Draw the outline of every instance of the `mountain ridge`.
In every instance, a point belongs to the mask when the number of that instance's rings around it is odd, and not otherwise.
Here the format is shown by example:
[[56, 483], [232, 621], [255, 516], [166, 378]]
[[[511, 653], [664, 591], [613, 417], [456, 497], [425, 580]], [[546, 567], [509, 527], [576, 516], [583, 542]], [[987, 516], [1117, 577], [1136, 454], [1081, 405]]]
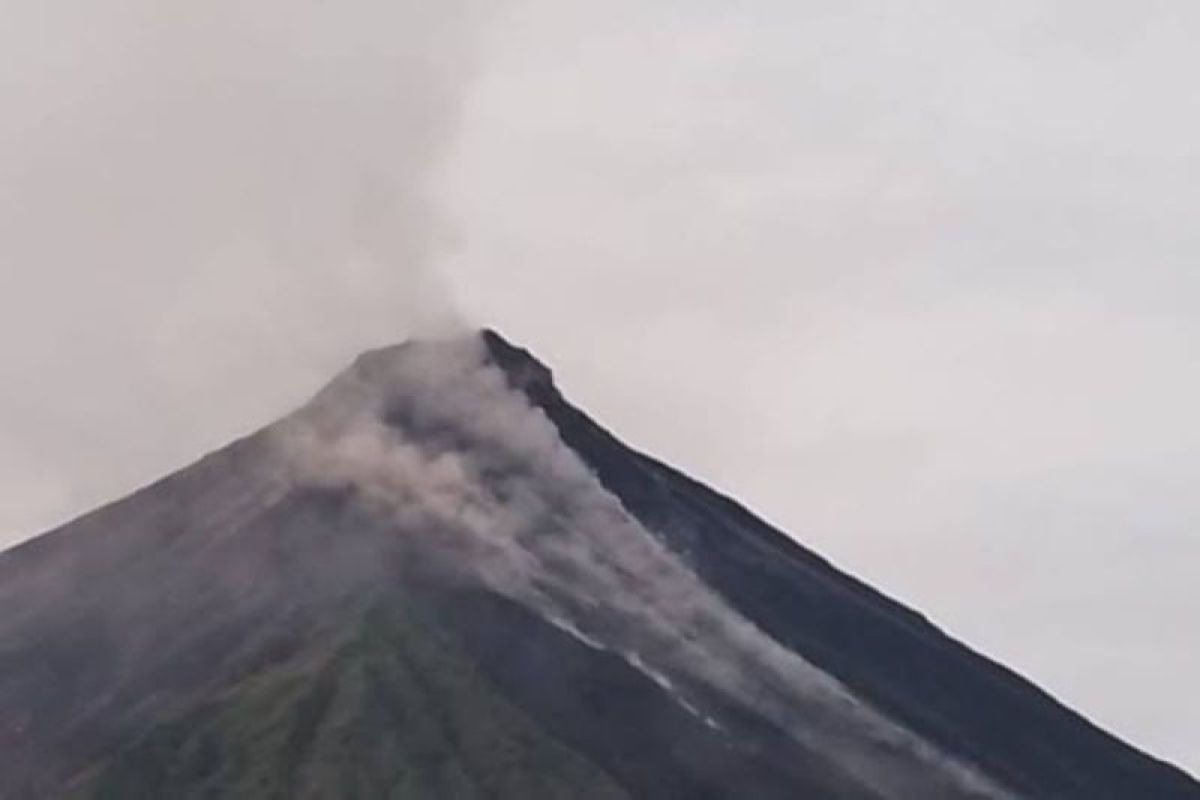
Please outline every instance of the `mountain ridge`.
[[[965, 645], [951, 638], [920, 613], [889, 598], [881, 592], [838, 569], [831, 563], [761, 520], [735, 500], [714, 491], [658, 460], [634, 451], [637, 459], [652, 473], [669, 476], [668, 480], [682, 483], [689, 490], [702, 493], [730, 516], [748, 523], [776, 548], [776, 554], [786, 553], [827, 574], [854, 592], [864, 593], [871, 603], [887, 613], [898, 615], [902, 623], [913, 627], [924, 635], [940, 637], [943, 644], [975, 659], [1000, 680], [1017, 681], [1039, 701], [1049, 703], [1088, 735], [1119, 745], [1109, 751], [1121, 761], [1127, 758], [1125, 748], [1136, 749], [1108, 734], [1087, 719], [1066, 707], [1051, 695], [1002, 665], [976, 653]], [[629, 450], [584, 413], [568, 404], [554, 385], [551, 372], [528, 351], [512, 345], [493, 329], [482, 333], [493, 356], [501, 365], [529, 360], [538, 364], [545, 379], [530, 385], [520, 381], [513, 383], [555, 421], [560, 433], [576, 450], [602, 453], [617, 448]], [[587, 460], [598, 467], [602, 481], [624, 501], [634, 506], [649, 506], [639, 490], [644, 485], [626, 480], [613, 469], [606, 478], [605, 467], [609, 462], [603, 455], [592, 455]], [[1200, 792], [1200, 788], [1182, 770], [1138, 750], [1138, 755], [1152, 762], [1152, 767], [1175, 773], [1182, 792]], [[808, 648], [804, 654], [827, 666], [833, 659], [822, 659], [819, 648]], [[870, 686], [856, 682], [856, 688], [869, 690], [873, 700], [885, 699]], [[768, 632], [778, 633], [784, 626], [767, 622]], [[1052, 787], [1056, 791], [1071, 791], [1070, 785], [1058, 784]], [[760, 625], [764, 622], [763, 615], [751, 614], [751, 618]], [[948, 734], [943, 744], [953, 747], [954, 743]], [[838, 670], [835, 675], [844, 680], [849, 676]], [[1118, 779], [1115, 791], [1120, 792], [1124, 784]], [[670, 528], [661, 524], [651, 529], [663, 530]], [[967, 749], [972, 758], [982, 756]], [[912, 691], [912, 684], [907, 684], [904, 691]], [[642, 513], [648, 515], [654, 513], [647, 508]], [[1014, 734], [1010, 741], [1021, 741]], [[974, 705], [973, 697], [966, 707]]]

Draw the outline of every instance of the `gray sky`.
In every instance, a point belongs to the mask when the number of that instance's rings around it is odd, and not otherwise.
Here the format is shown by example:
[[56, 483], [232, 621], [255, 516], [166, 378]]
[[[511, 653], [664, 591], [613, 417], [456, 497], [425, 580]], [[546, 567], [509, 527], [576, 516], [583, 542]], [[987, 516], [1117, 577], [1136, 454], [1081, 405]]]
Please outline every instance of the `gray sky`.
[[483, 16], [475, 3], [307, 3], [215, 1], [188, 16], [150, 0], [0, 0], [0, 375], [0, 545], [17, 541], [178, 466], [293, 407], [359, 349], [461, 320], [495, 325], [555, 365], [567, 393], [629, 441], [730, 492], [838, 563], [897, 596], [1133, 742], [1200, 771], [1200, 700], [1190, 686], [1200, 670], [1200, 497], [1200, 230], [1191, 219], [1200, 203], [1200, 8], [1189, 2], [918, 3], [515, 0]]

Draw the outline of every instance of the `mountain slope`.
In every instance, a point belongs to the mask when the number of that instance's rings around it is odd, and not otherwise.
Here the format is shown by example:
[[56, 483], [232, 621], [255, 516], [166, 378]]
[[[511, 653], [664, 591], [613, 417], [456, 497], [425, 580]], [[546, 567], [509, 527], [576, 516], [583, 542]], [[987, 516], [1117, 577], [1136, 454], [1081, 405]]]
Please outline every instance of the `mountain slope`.
[[103, 797], [281, 797], [342, 795], [368, 797], [503, 796], [613, 798], [627, 796], [602, 773], [551, 739], [502, 698], [453, 646], [390, 607], [362, 613], [360, 627], [333, 638], [337, 648], [326, 654], [302, 653], [237, 683], [211, 701], [181, 717], [160, 722], [85, 780], [77, 795]]
[[920, 616], [843, 573], [734, 503], [649, 457], [631, 451], [560, 397], [547, 370], [539, 370], [533, 357], [494, 334], [485, 335], [495, 358], [521, 377], [521, 388], [552, 420], [565, 441], [595, 469], [604, 485], [676, 552], [686, 554], [697, 572], [758, 626], [942, 746], [988, 768], [1011, 785], [1035, 796], [1095, 798], [1156, 797], [1195, 797], [1200, 788], [1180, 772], [1148, 758], [1095, 727], [1018, 676], [949, 639]]
[[1018, 677], [950, 640], [918, 616], [838, 571], [733, 503], [619, 442], [561, 398], [546, 367], [491, 332], [457, 341], [409, 344], [366, 354], [296, 414], [112, 506], [0, 555], [0, 663], [0, 797], [460, 797], [1165, 798], [1200, 798], [1197, 783], [1101, 732]]

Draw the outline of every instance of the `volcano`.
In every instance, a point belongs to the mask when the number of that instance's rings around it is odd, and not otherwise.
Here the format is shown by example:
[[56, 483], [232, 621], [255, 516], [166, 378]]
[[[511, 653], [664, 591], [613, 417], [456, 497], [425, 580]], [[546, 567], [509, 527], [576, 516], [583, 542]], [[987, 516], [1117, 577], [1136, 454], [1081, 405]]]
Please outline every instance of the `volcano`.
[[450, 340], [413, 342], [365, 354], [297, 412], [141, 491], [0, 555], [0, 798], [773, 798], [937, 800], [941, 798], [1200, 799], [1200, 783], [1105, 733], [1022, 678], [948, 637], [924, 618], [839, 570], [731, 500], [619, 441], [561, 395], [547, 366], [491, 330]]

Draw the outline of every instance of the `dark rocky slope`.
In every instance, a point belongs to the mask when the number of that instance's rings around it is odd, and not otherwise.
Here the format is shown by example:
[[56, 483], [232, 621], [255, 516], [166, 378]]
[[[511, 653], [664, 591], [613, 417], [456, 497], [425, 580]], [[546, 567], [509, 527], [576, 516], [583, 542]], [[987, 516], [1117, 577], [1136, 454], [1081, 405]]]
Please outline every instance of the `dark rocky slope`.
[[983, 766], [1029, 796], [1061, 798], [1191, 798], [1200, 796], [1200, 787], [1183, 773], [1129, 747], [1063, 706], [1029, 682], [944, 635], [916, 613], [841, 572], [732, 501], [654, 459], [629, 449], [560, 396], [548, 370], [529, 354], [493, 333], [485, 335], [492, 353], [553, 422], [565, 441], [595, 468], [600, 479], [651, 530], [688, 559], [702, 577], [759, 626], [941, 746]]

